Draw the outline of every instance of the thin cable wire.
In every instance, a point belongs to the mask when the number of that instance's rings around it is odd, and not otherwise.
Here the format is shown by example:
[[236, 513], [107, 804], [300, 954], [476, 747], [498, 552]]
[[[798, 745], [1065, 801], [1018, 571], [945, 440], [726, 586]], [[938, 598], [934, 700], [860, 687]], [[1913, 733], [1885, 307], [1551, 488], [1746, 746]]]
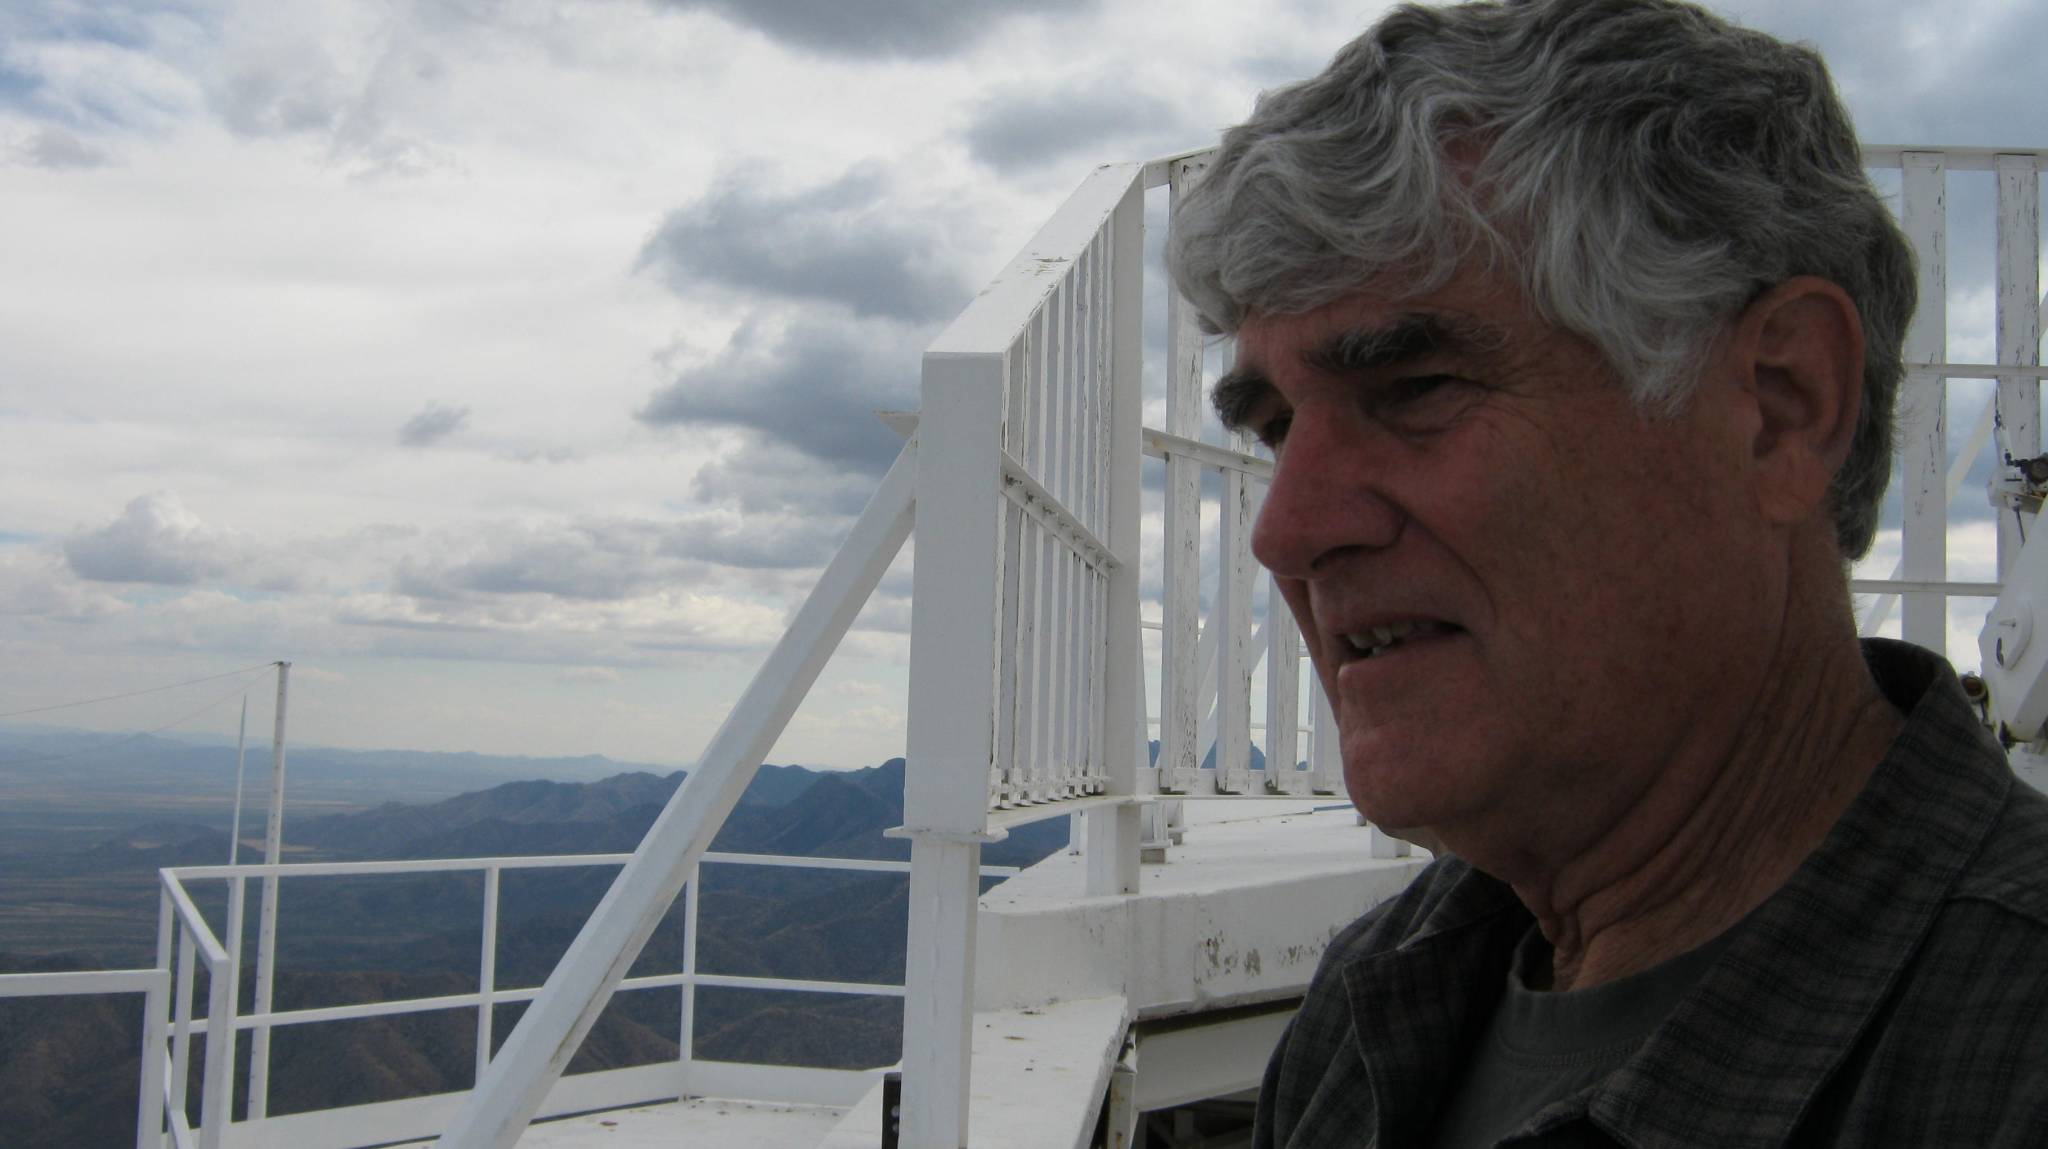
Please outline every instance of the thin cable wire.
[[[110, 750], [181, 725], [225, 702], [242, 694], [253, 682], [246, 681], [238, 684], [234, 690], [175, 720], [158, 727], [122, 738], [113, 742], [63, 754], [24, 758], [0, 760], [0, 766], [15, 766], [60, 761]], [[251, 668], [259, 670], [266, 667]]]
[[0, 712], [0, 719], [45, 712], [140, 696], [221, 679], [273, 667], [278, 664], [274, 661], [167, 685], [85, 700], [31, 708], [9, 712]]

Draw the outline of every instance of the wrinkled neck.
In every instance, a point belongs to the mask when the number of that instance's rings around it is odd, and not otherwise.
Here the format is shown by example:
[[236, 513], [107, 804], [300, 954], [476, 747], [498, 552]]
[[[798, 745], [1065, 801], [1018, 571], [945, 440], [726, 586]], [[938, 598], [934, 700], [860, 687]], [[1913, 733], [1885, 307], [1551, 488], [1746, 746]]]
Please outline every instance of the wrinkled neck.
[[[1824, 838], [1861, 789], [1902, 728], [1903, 719], [1881, 693], [1864, 663], [1843, 592], [1839, 602], [1813, 602], [1806, 618], [1824, 628], [1787, 626], [1746, 711], [1736, 715], [1731, 733], [1711, 738], [1662, 764], [1653, 781], [1629, 806], [1572, 854], [1502, 875], [1525, 903], [1554, 949], [1553, 984], [1558, 989], [1591, 986], [1647, 969], [1715, 938], [1778, 890]], [[1801, 614], [1796, 594], [1787, 621]]]

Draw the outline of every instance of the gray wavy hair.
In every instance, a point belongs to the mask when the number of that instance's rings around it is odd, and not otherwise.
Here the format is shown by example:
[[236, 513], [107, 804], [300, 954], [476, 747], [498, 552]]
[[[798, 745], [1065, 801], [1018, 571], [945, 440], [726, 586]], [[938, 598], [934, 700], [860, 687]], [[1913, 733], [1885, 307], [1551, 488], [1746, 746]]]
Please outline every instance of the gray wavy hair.
[[1862, 410], [1850, 452], [1829, 492], [1837, 541], [1848, 559], [1869, 550], [1890, 471], [1902, 340], [1917, 296], [1911, 248], [1865, 176], [1853, 128], [1818, 55], [1671, 0], [1513, 0], [1431, 8], [1402, 5], [1342, 50], [1319, 77], [1262, 94], [1249, 121], [1226, 132], [1205, 173], [1176, 203], [1166, 258], [1177, 283], [1212, 334], [1234, 332], [1249, 312], [1303, 313], [1392, 275], [1416, 296], [1442, 285], [1461, 262], [1479, 256], [1513, 270], [1541, 319], [1589, 339], [1623, 377], [1646, 414], [1683, 410], [1709, 346], [1730, 318], [1768, 288], [1798, 274], [1827, 278], [1847, 292], [1863, 319], [1866, 361]]

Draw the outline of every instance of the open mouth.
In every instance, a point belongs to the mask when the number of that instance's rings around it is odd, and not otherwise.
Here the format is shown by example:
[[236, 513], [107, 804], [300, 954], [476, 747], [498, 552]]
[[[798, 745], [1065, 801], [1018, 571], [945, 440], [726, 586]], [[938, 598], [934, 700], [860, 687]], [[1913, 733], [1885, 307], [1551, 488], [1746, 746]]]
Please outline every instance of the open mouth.
[[1368, 659], [1383, 656], [1408, 642], [1455, 633], [1461, 629], [1451, 624], [1430, 620], [1398, 622], [1372, 626], [1361, 632], [1342, 635], [1349, 653], [1353, 658]]

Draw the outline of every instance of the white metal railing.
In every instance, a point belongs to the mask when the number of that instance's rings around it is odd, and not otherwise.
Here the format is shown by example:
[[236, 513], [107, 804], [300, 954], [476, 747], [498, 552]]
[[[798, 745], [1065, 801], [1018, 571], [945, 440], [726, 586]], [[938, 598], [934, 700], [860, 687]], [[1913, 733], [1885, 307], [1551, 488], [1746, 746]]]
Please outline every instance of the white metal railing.
[[136, 1143], [138, 1149], [160, 1149], [164, 1108], [164, 1004], [169, 994], [168, 969], [163, 967], [161, 956], [159, 968], [41, 973], [0, 974], [0, 999], [33, 997], [114, 995], [133, 993], [144, 994], [143, 1015], [144, 1048], [140, 1066]]
[[1106, 895], [1136, 891], [1139, 840], [1136, 741], [1143, 732], [1138, 690], [1138, 547], [1144, 167], [1134, 163], [1097, 168], [1009, 265], [932, 344], [924, 356], [920, 415], [905, 826], [913, 848], [901, 1142], [907, 1149], [953, 1149], [967, 1142], [976, 893], [972, 879], [981, 845], [1020, 821], [1066, 813], [1085, 802], [1089, 890]]
[[[2040, 270], [2040, 170], [2048, 161], [2048, 149], [1870, 145], [1863, 150], [1867, 167], [1900, 171], [1900, 219], [1918, 258], [1919, 304], [1904, 344], [1909, 370], [1899, 400], [1900, 488], [1904, 503], [1901, 556], [1889, 579], [1856, 581], [1852, 590], [1879, 594], [1859, 622], [1863, 633], [1875, 633], [1902, 596], [1901, 637], [1938, 651], [1946, 649], [1949, 597], [1996, 597], [2022, 546], [2017, 511], [2000, 505], [1997, 521], [1997, 583], [1959, 584], [1948, 582], [1948, 511], [1971, 465], [1989, 441], [2001, 475], [2004, 461], [2040, 455], [2040, 349], [2044, 306]], [[1996, 182], [1994, 364], [1948, 363], [1948, 226], [1949, 173], [1961, 171], [1992, 171]], [[1995, 379], [1997, 384], [1952, 466], [1948, 463], [1947, 381], [1952, 378]]]
[[[144, 992], [148, 997], [142, 1062], [145, 1087], [138, 1119], [138, 1146], [160, 1146], [166, 1116], [171, 1140], [176, 1146], [292, 1145], [300, 1149], [339, 1149], [435, 1135], [461, 1092], [271, 1118], [251, 1095], [248, 1118], [233, 1122], [235, 1048], [242, 1035], [263, 1036], [278, 1028], [458, 1009], [476, 1010], [476, 1075], [481, 1081], [492, 1058], [494, 1006], [535, 1000], [541, 987], [500, 987], [496, 973], [500, 879], [504, 871], [624, 865], [629, 854], [578, 855], [184, 867], [162, 870], [159, 952], [177, 959], [156, 970], [0, 976], [0, 994]], [[249, 880], [415, 875], [473, 873], [483, 875], [478, 985], [475, 992], [310, 1008], [237, 1012], [244, 887]], [[623, 978], [618, 990], [675, 990], [681, 995], [677, 1058], [667, 1063], [565, 1077], [541, 1109], [554, 1114], [704, 1093], [768, 1101], [847, 1105], [867, 1091], [875, 1071], [823, 1070], [712, 1061], [696, 1058], [693, 1038], [698, 987], [902, 997], [903, 985], [705, 973], [697, 968], [699, 883], [692, 879], [685, 892], [683, 968], [679, 972]], [[701, 864], [905, 874], [910, 864], [899, 861], [706, 852]], [[229, 882], [223, 942], [195, 906], [186, 883]], [[207, 1038], [200, 1080], [201, 1114], [195, 1125], [187, 1112], [194, 1035]], [[194, 1015], [194, 982], [197, 969], [205, 968], [210, 983], [204, 1017]], [[984, 867], [984, 877], [1010, 877], [1015, 867]], [[251, 1090], [265, 1082], [251, 1062]]]

